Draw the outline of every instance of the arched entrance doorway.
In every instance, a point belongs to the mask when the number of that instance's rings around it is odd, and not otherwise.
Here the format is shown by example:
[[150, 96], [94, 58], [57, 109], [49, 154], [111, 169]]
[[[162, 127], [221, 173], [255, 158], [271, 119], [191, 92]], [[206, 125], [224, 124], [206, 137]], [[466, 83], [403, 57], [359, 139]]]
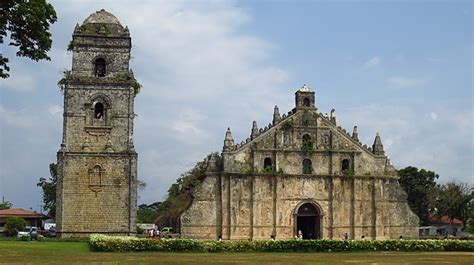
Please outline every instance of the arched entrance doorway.
[[303, 234], [303, 239], [318, 239], [322, 237], [321, 230], [321, 212], [314, 204], [307, 202], [298, 207], [296, 213], [295, 217], [296, 233], [297, 235], [299, 230], [301, 230]]

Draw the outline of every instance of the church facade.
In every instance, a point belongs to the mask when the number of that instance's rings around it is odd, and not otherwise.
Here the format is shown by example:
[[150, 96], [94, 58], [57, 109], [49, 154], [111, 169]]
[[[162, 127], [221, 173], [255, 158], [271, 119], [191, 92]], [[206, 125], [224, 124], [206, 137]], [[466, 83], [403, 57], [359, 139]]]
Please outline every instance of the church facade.
[[286, 114], [280, 115], [279, 110], [275, 105], [272, 123], [260, 129], [254, 120], [250, 137], [240, 143], [235, 144], [230, 129], [226, 131], [222, 155], [222, 162], [218, 164], [218, 157], [210, 158], [215, 165], [206, 173], [206, 177], [196, 190], [193, 203], [181, 216], [181, 236], [187, 238], [214, 239], [292, 239], [301, 231], [304, 239], [343, 239], [346, 233], [349, 238], [359, 239], [417, 238], [419, 219], [410, 209], [407, 203], [407, 196], [399, 184], [396, 172], [384, 151], [380, 136], [376, 135], [372, 148], [360, 143], [356, 126], [351, 134], [337, 125], [335, 110], [328, 117], [318, 112], [315, 103], [315, 93], [305, 85], [295, 93], [295, 108]]
[[74, 29], [73, 38], [68, 49], [72, 51], [72, 69], [65, 72], [65, 77], [60, 81], [64, 94], [63, 137], [60, 149], [57, 154], [58, 170], [56, 210], [57, 233], [62, 237], [86, 236], [92, 233], [102, 233], [122, 235], [132, 235], [136, 232], [137, 190], [136, 184], [137, 176], [137, 154], [134, 149], [133, 139], [134, 99], [137, 87], [137, 83], [129, 67], [131, 40], [128, 28], [122, 26], [115, 16], [103, 9], [92, 14], [80, 25]]

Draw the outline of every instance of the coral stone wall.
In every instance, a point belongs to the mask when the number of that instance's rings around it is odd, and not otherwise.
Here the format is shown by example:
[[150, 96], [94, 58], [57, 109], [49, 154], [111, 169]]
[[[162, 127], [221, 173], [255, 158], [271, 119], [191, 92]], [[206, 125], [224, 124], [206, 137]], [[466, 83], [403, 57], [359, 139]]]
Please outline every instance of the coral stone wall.
[[[223, 150], [223, 171], [209, 173], [196, 192], [194, 202], [181, 216], [181, 231], [183, 237], [214, 239], [218, 238], [229, 239], [293, 239], [297, 234], [298, 226], [302, 227], [314, 237], [337, 239], [343, 239], [346, 233], [351, 238], [368, 238], [375, 239], [398, 238], [417, 238], [419, 218], [409, 209], [406, 194], [399, 185], [395, 170], [383, 150], [383, 146], [378, 134], [372, 148], [359, 142], [356, 127], [352, 135], [337, 125], [335, 111], [331, 111], [330, 117], [317, 112], [313, 93], [306, 85], [296, 93], [296, 108], [280, 117], [278, 107], [274, 108], [273, 123], [259, 129], [256, 122], [253, 123], [250, 137], [240, 143], [234, 144], [230, 129], [227, 130]], [[300, 214], [298, 209], [310, 206], [317, 211], [309, 217]], [[315, 228], [314, 232], [308, 228]]]

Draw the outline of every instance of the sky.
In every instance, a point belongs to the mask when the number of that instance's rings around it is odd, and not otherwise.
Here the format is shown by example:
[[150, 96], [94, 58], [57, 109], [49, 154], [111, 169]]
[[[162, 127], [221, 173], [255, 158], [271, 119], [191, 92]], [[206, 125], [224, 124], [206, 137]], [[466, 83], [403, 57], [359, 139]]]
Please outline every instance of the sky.
[[473, 40], [473, 4], [469, 1], [198, 1], [70, 1], [51, 0], [59, 19], [51, 28], [53, 42], [50, 61], [35, 62], [28, 59], [15, 57], [15, 49], [2, 44], [0, 52], [10, 59], [11, 77], [0, 81], [0, 195], [17, 207], [40, 210], [41, 190], [36, 185], [40, 177], [49, 177], [48, 164], [56, 161], [56, 154], [61, 144], [63, 96], [56, 84], [64, 71], [71, 68], [72, 54], [66, 50], [76, 23], [82, 23], [88, 15], [103, 8], [112, 13], [125, 25], [129, 27], [133, 43], [131, 67], [143, 88], [135, 100], [135, 147], [139, 155], [138, 178], [147, 183], [146, 189], [139, 192], [139, 204], [164, 200], [171, 184], [182, 174], [213, 151], [221, 152], [226, 128], [231, 127], [235, 142], [239, 142], [249, 136], [253, 119], [262, 127], [272, 121], [273, 106], [278, 105], [282, 114], [294, 108], [294, 92], [305, 83], [316, 93], [316, 106], [321, 113], [328, 113], [335, 107], [339, 125], [350, 131], [357, 124], [362, 144], [372, 145], [375, 135], [379, 132], [387, 154], [397, 169], [412, 166], [432, 170], [440, 175], [438, 182], [443, 183], [453, 180], [474, 183]]

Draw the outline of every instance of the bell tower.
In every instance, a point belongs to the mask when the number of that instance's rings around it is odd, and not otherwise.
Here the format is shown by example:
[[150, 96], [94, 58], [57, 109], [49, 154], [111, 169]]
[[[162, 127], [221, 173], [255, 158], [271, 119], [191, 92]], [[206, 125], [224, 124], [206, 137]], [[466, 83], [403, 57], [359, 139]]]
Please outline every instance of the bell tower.
[[61, 147], [57, 154], [58, 170], [56, 213], [57, 231], [61, 237], [86, 236], [93, 233], [102, 233], [122, 235], [136, 234], [137, 185], [137, 154], [134, 149], [133, 138], [134, 106], [134, 98], [140, 87], [129, 67], [131, 40], [128, 28], [123, 26], [114, 15], [102, 9], [92, 14], [80, 25], [76, 25], [68, 50], [72, 51], [72, 70], [65, 72], [65, 77], [60, 81], [64, 94], [63, 132]]
[[295, 92], [295, 107], [298, 109], [314, 109], [316, 108], [315, 101], [315, 92], [311, 91], [309, 87], [305, 84], [302, 87]]

